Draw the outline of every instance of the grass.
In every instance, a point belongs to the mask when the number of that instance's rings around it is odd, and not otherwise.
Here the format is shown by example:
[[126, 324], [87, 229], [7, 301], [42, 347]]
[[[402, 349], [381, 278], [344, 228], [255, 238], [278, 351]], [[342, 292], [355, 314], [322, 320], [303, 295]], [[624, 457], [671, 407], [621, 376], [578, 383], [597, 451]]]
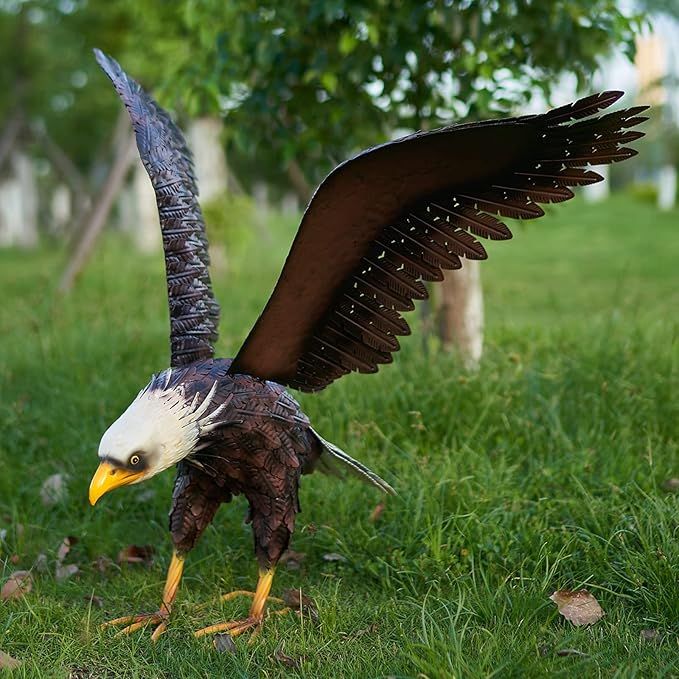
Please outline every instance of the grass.
[[[0, 547], [0, 575], [32, 566], [40, 553], [48, 555], [50, 573], [35, 573], [34, 590], [21, 601], [0, 604], [0, 649], [24, 661], [13, 677], [63, 677], [77, 669], [91, 677], [286, 676], [323, 677], [662, 677], [679, 676], [679, 496], [664, 489], [666, 479], [679, 476], [677, 309], [679, 305], [677, 212], [659, 214], [647, 205], [620, 196], [602, 205], [568, 204], [541, 221], [519, 226], [513, 244], [492, 244], [484, 270], [487, 316], [486, 351], [480, 371], [467, 374], [453, 355], [445, 355], [417, 333], [407, 339], [395, 363], [373, 376], [349, 376], [319, 395], [300, 397], [318, 431], [369, 464], [399, 490], [376, 523], [369, 516], [380, 499], [368, 486], [316, 476], [304, 478], [294, 549], [307, 555], [299, 571], [280, 568], [273, 589], [300, 587], [317, 602], [321, 624], [273, 615], [253, 647], [238, 639], [236, 656], [217, 654], [208, 640], [193, 640], [190, 630], [244, 613], [248, 602], [201, 606], [222, 591], [254, 585], [256, 568], [242, 499], [224, 507], [191, 557], [170, 631], [154, 646], [145, 633], [119, 639], [97, 627], [105, 619], [157, 607], [170, 553], [166, 524], [173, 473], [109, 495], [93, 510], [86, 494], [100, 435], [152, 373], [167, 364], [167, 327], [161, 259], [138, 256], [115, 236], [102, 243], [75, 292], [63, 299], [52, 292], [63, 260], [59, 251], [0, 252], [0, 528], [8, 531]], [[219, 354], [232, 355], [262, 306], [278, 272], [293, 225], [275, 222], [275, 245], [251, 249], [248, 267], [214, 275], [223, 313]], [[607, 615], [592, 628], [576, 629], [562, 619], [548, 597], [554, 589], [584, 587], [595, 593]], [[114, 567], [101, 574], [91, 563], [100, 555], [114, 556], [129, 543], [156, 545], [158, 555], [152, 567]], [[67, 534], [80, 538], [68, 558], [82, 568], [79, 577], [57, 583], [52, 572], [57, 548]], [[44, 508], [38, 496], [43, 479], [58, 472], [68, 476], [66, 497], [56, 507]], [[296, 670], [274, 658], [281, 643], [285, 654], [303, 661]], [[660, 630], [660, 642], [641, 641], [642, 629]], [[323, 554], [340, 553], [347, 561], [326, 562]], [[104, 601], [101, 609], [86, 601], [93, 592]], [[563, 649], [576, 649], [581, 655], [557, 655]]]

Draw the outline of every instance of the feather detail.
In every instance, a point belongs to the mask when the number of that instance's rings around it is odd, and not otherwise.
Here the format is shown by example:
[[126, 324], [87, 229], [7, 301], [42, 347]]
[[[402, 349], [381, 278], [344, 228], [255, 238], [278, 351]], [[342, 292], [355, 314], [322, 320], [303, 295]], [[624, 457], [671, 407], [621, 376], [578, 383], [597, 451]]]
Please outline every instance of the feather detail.
[[156, 196], [164, 248], [170, 321], [171, 365], [182, 366], [197, 360], [213, 357], [219, 319], [219, 306], [213, 296], [208, 268], [209, 262], [208, 246], [203, 219], [198, 200], [198, 191], [192, 157], [181, 132], [167, 113], [141, 87], [136, 81], [129, 77], [116, 61], [95, 48], [96, 59], [113, 84], [128, 111], [135, 133], [140, 157], [151, 180]]
[[572, 187], [597, 183], [602, 177], [588, 167], [630, 159], [637, 152], [626, 146], [643, 135], [633, 128], [643, 121], [644, 106], [598, 115], [621, 98], [622, 92], [611, 91], [593, 95], [540, 115], [460, 125], [413, 135], [366, 151], [336, 168], [319, 187], [308, 207], [278, 283], [266, 307], [231, 366], [233, 372], [248, 373], [306, 391], [317, 391], [350, 371], [373, 372], [399, 348], [395, 338], [410, 331], [402, 314], [428, 295], [424, 282], [442, 280], [444, 270], [460, 268], [465, 259], [486, 259], [486, 251], [479, 239], [508, 240], [512, 233], [501, 218], [532, 219], [543, 216], [542, 204], [565, 202], [573, 196]]
[[319, 435], [313, 428], [309, 429], [316, 438], [324, 450], [316, 464], [316, 468], [323, 473], [342, 477], [347, 472], [367, 483], [374, 485], [387, 494], [396, 495], [396, 491], [384, 480], [360, 462], [356, 460], [335, 445], [329, 442]]

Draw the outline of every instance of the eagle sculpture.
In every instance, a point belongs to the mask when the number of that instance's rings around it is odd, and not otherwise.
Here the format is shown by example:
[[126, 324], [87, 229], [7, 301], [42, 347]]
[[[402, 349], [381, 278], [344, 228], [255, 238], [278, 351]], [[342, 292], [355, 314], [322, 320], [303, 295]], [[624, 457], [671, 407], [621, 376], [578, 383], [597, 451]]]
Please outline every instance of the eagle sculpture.
[[479, 239], [508, 240], [512, 233], [499, 217], [531, 219], [545, 214], [539, 204], [561, 202], [574, 197], [570, 187], [589, 185], [602, 179], [587, 166], [622, 161], [637, 153], [624, 145], [643, 136], [633, 128], [643, 121], [643, 105], [597, 116], [621, 97], [623, 92], [605, 91], [542, 114], [451, 126], [413, 134], [363, 152], [335, 168], [317, 189], [306, 210], [275, 289], [235, 359], [221, 359], [214, 356], [220, 310], [212, 292], [208, 266], [208, 247], [191, 157], [181, 133], [167, 113], [114, 60], [95, 49], [96, 59], [113, 83], [131, 118], [138, 149], [155, 191], [163, 239], [170, 317], [171, 367], [154, 376], [102, 437], [98, 453], [100, 463], [88, 491], [92, 505], [109, 490], [145, 480], [174, 465], [177, 469], [169, 521], [174, 550], [158, 612], [111, 620], [126, 633], [154, 624], [153, 640], [165, 631], [187, 556], [221, 505], [240, 493], [248, 499], [259, 577], [248, 618], [209, 626], [195, 635], [227, 630], [234, 636], [262, 625], [276, 565], [289, 543], [299, 510], [298, 489], [301, 475], [317, 470], [336, 474], [351, 473], [391, 494], [390, 484], [317, 433], [286, 387], [313, 393], [352, 371], [373, 373], [399, 349], [398, 337], [410, 333], [402, 314], [427, 296], [426, 282], [443, 280], [443, 271], [459, 269], [464, 259], [484, 259], [487, 255]]

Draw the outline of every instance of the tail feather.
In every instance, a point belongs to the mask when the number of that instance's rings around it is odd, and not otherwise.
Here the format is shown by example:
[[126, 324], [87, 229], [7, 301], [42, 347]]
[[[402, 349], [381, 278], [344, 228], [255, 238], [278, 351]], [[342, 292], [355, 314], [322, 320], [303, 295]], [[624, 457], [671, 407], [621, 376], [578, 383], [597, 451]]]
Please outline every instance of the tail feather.
[[317, 438], [323, 449], [323, 453], [315, 464], [317, 470], [327, 474], [343, 477], [347, 472], [365, 482], [370, 483], [388, 494], [396, 495], [396, 491], [383, 479], [335, 445], [321, 437], [315, 430], [311, 429], [312, 434]]

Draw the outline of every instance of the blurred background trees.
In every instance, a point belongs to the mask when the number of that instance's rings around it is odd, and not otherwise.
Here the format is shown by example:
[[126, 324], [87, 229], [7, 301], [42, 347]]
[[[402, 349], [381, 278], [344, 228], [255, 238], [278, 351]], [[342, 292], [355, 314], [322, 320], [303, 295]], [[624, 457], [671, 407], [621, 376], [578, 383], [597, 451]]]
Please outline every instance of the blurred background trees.
[[[159, 247], [149, 187], [129, 148], [129, 129], [90, 51], [95, 45], [112, 54], [190, 129], [209, 221], [219, 240], [241, 237], [244, 221], [266, 238], [266, 220], [259, 215], [272, 202], [294, 210], [303, 207], [315, 186], [335, 164], [366, 147], [418, 129], [428, 129], [454, 122], [526, 112], [565, 102], [579, 91], [620, 86], [606, 78], [606, 65], [614, 54], [633, 58], [636, 38], [648, 25], [649, 12], [673, 12], [674, 3], [650, 0], [637, 6], [610, 0], [556, 0], [547, 3], [518, 0], [373, 0], [309, 0], [284, 3], [261, 0], [179, 0], [171, 3], [154, 0], [0, 0], [0, 49], [6, 68], [0, 72], [0, 203], [0, 243], [34, 245], [41, 234], [70, 244], [70, 262], [64, 282], [68, 288], [86, 259], [114, 207], [118, 224], [134, 230], [141, 248]], [[429, 315], [431, 327], [436, 317], [444, 345], [457, 344], [472, 362], [480, 355], [483, 314], [478, 272], [472, 262], [450, 275]]]

